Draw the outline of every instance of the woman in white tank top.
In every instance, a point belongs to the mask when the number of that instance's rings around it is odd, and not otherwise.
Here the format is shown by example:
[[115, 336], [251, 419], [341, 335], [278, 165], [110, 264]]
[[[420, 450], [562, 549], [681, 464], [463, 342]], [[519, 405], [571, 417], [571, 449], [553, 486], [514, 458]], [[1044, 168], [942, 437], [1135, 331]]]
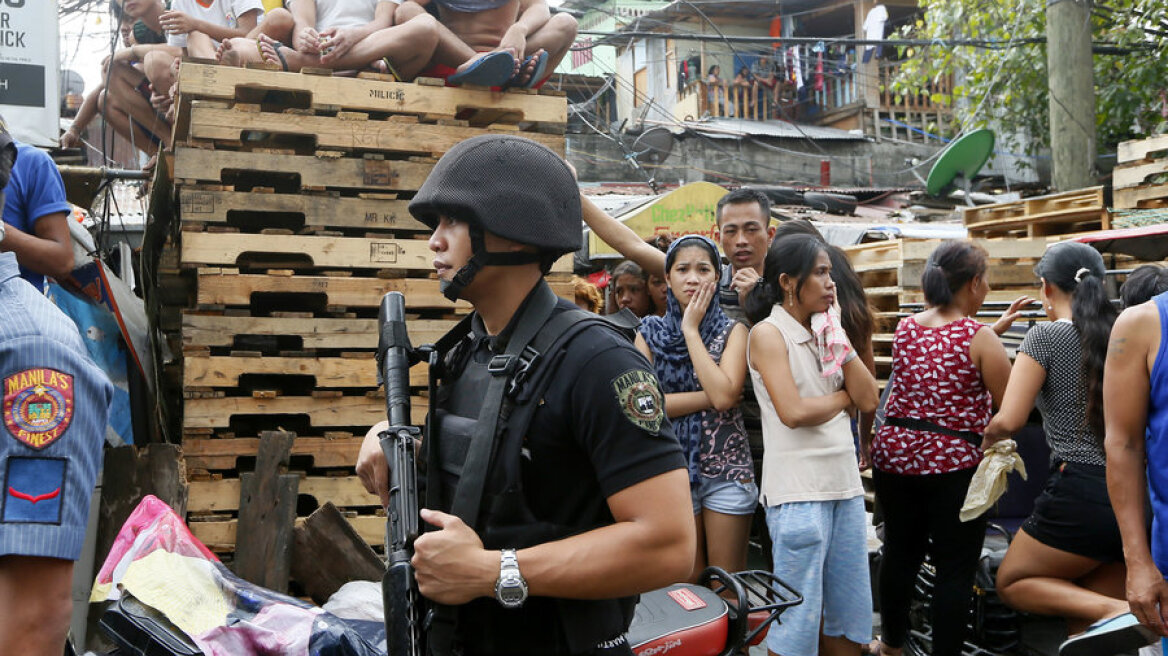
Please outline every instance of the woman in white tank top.
[[866, 516], [849, 415], [855, 411], [874, 412], [879, 399], [875, 378], [858, 358], [839, 322], [829, 256], [823, 244], [809, 235], [792, 235], [773, 241], [764, 264], [765, 277], [747, 299], [747, 312], [756, 323], [748, 340], [748, 364], [761, 409], [764, 444], [761, 496], [772, 541], [775, 574], [795, 587], [804, 596], [804, 604], [787, 611], [782, 624], [771, 627], [767, 640], [769, 653], [781, 655], [810, 654], [853, 655], [870, 640], [872, 611], [866, 544]]

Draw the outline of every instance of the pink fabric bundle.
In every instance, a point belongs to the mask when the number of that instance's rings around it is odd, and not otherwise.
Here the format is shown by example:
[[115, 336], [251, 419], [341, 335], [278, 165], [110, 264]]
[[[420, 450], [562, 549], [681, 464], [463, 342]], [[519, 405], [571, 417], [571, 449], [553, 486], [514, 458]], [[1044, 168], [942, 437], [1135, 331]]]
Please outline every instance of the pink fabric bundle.
[[841, 324], [838, 308], [833, 306], [826, 312], [814, 314], [811, 319], [811, 326], [812, 332], [816, 339], [821, 364], [822, 376], [826, 378], [840, 371], [846, 360], [848, 355], [853, 349]]

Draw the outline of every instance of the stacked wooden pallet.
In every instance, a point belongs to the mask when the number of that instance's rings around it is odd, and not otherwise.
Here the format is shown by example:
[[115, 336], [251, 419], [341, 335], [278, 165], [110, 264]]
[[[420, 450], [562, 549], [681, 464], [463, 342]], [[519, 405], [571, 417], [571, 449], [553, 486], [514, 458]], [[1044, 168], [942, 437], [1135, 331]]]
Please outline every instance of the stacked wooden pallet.
[[[906, 308], [925, 302], [920, 285], [921, 276], [929, 256], [943, 241], [936, 239], [894, 239], [857, 245], [844, 248], [864, 287], [877, 319], [876, 333], [873, 338], [878, 377], [885, 380], [890, 370], [892, 341], [897, 322]], [[987, 272], [991, 291], [987, 296], [987, 302], [1010, 302], [1024, 294], [1037, 295], [1037, 281], [1033, 268], [1051, 241], [1044, 239], [1006, 239], [973, 239], [986, 250], [990, 260]]]
[[[521, 134], [563, 153], [567, 100], [555, 94], [446, 87], [426, 79], [405, 85], [373, 76], [350, 78], [233, 68], [184, 61], [179, 75], [174, 150], [160, 161], [152, 195], [152, 224], [144, 248], [148, 303], [155, 320], [160, 362], [166, 362], [157, 378], [169, 439], [182, 442], [191, 484], [188, 511], [194, 533], [216, 551], [231, 553], [240, 502], [240, 472], [253, 467], [261, 431], [284, 430], [296, 433], [289, 467], [301, 475], [297, 513], [302, 518], [329, 500], [345, 511], [358, 531], [373, 544], [381, 544], [384, 523], [377, 498], [366, 493], [352, 471], [364, 430], [385, 417], [384, 396], [376, 382], [377, 308], [384, 293], [398, 290], [405, 295], [409, 333], [415, 345], [435, 341], [470, 307], [446, 301], [432, 272], [427, 228], [409, 215], [407, 203], [442, 154], [464, 139], [486, 133]], [[413, 420], [420, 424], [425, 412], [425, 367], [412, 369]], [[570, 295], [570, 256], [557, 264], [549, 277], [558, 294]]]
[[1117, 165], [1114, 170], [1112, 178], [1114, 207], [1118, 209], [1139, 209], [1168, 207], [1168, 156], [1168, 135], [1161, 135], [1150, 139], [1129, 141], [1120, 144], [1117, 151]]
[[971, 237], [980, 238], [1005, 237], [1034, 237], [1066, 235], [1079, 232], [1110, 229], [1110, 214], [1104, 200], [1104, 189], [1100, 186], [1008, 202], [967, 208], [962, 211], [963, 222]]

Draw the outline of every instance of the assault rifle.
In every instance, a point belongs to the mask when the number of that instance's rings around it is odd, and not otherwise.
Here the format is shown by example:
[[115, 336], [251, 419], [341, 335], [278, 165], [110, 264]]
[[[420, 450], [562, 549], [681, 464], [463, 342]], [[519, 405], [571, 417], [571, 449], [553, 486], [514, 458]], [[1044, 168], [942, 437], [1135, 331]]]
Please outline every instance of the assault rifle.
[[415, 442], [421, 431], [410, 423], [409, 369], [415, 356], [410, 343], [405, 323], [404, 296], [399, 292], [389, 292], [383, 297], [379, 312], [378, 376], [385, 389], [389, 427], [378, 436], [389, 467], [389, 502], [385, 544], [388, 556], [387, 568], [382, 585], [389, 656], [422, 656], [424, 652], [421, 627], [421, 603], [411, 563], [414, 542], [419, 532], [419, 505], [415, 458]]

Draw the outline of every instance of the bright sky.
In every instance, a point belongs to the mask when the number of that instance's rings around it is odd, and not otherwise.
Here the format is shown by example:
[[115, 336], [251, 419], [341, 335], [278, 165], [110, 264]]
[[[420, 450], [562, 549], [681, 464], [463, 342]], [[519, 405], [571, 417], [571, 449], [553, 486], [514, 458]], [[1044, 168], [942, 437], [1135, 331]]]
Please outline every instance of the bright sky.
[[60, 55], [61, 68], [74, 70], [82, 76], [85, 81], [85, 92], [89, 91], [96, 87], [102, 75], [101, 62], [109, 52], [112, 20], [104, 5], [100, 10], [95, 9], [85, 14], [75, 14], [62, 19], [59, 26], [60, 36]]

